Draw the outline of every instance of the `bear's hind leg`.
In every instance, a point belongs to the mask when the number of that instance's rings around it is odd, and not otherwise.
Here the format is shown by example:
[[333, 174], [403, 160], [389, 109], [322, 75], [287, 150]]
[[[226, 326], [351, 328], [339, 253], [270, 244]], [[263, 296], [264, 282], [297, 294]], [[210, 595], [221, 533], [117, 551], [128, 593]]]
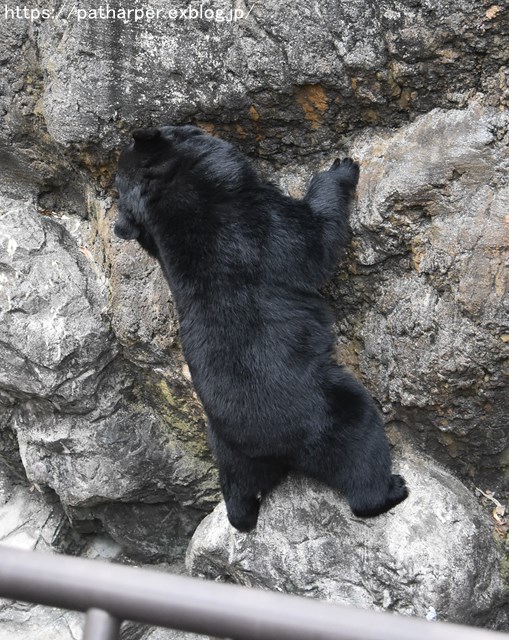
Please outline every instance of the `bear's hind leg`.
[[229, 522], [239, 531], [248, 532], [256, 526], [261, 499], [282, 480], [286, 472], [275, 465], [238, 455], [227, 463], [223, 460], [219, 462], [221, 488], [226, 505]]
[[[332, 446], [328, 452], [329, 460], [324, 464], [320, 479], [328, 485], [338, 490], [345, 496], [354, 515], [361, 518], [369, 518], [378, 516], [388, 511], [406, 499], [408, 492], [404, 479], [399, 475], [390, 474], [390, 463], [385, 460], [383, 448], [378, 457], [374, 451], [372, 458], [366, 458], [362, 453], [352, 451], [346, 456], [339, 449], [335, 450]], [[332, 470], [335, 462], [336, 470]]]
[[244, 471], [240, 474], [232, 468], [220, 464], [220, 483], [223, 496], [226, 506], [228, 518], [231, 525], [241, 532], [247, 532], [252, 530], [256, 526], [260, 504], [260, 500], [251, 477], [247, 476]]
[[374, 517], [388, 511], [404, 500], [409, 495], [403, 477], [391, 474], [391, 461], [389, 445], [381, 418], [372, 400], [364, 388], [353, 377], [338, 367], [332, 367], [329, 373], [328, 383], [324, 388], [328, 402], [330, 423], [322, 430], [328, 436], [323, 437], [319, 448], [309, 460], [309, 473], [345, 495], [354, 514], [362, 518]]
[[248, 457], [219, 438], [214, 434], [210, 439], [218, 462], [221, 488], [225, 502], [229, 521], [239, 531], [248, 532], [256, 526], [261, 499], [285, 477], [287, 470], [276, 462], [262, 460]]

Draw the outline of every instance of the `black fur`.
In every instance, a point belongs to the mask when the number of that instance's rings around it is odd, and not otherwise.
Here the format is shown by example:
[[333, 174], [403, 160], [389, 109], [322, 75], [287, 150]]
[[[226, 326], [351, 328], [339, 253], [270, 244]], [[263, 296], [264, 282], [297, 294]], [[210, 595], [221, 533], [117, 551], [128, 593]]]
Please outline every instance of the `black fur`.
[[291, 469], [316, 478], [344, 493], [355, 515], [368, 518], [383, 513], [407, 498], [407, 489], [401, 476], [392, 475], [388, 442], [375, 404], [362, 385], [334, 361], [333, 313], [317, 290], [332, 276], [347, 239], [348, 206], [358, 181], [359, 166], [349, 158], [335, 161], [330, 170], [319, 173], [313, 179], [303, 200], [294, 200], [259, 178], [246, 158], [231, 145], [191, 126], [136, 130], [135, 141], [121, 153], [118, 170], [119, 212], [114, 232], [123, 239], [135, 239], [160, 262], [172, 292], [180, 320], [181, 341], [194, 384], [209, 419], [209, 438], [219, 466], [221, 485], [231, 525], [244, 532], [255, 527], [260, 501]]

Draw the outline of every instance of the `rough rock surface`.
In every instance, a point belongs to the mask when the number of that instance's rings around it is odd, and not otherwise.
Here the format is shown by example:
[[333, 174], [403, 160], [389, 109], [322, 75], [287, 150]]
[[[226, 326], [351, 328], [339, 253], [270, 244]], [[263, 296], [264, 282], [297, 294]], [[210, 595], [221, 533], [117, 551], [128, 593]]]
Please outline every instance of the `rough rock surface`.
[[[493, 487], [509, 487], [509, 397], [506, 391], [509, 378], [509, 240], [507, 213], [509, 209], [509, 112], [487, 107], [474, 100], [465, 110], [436, 109], [395, 130], [364, 131], [352, 137], [348, 152], [362, 163], [357, 202], [351, 216], [352, 241], [336, 278], [325, 291], [337, 314], [338, 359], [352, 368], [363, 380], [380, 404], [392, 437], [407, 436], [421, 448], [468, 479], [481, 479]], [[277, 176], [283, 188], [299, 198], [304, 192], [311, 173], [330, 164], [330, 156], [325, 163], [291, 165]]]
[[10, 413], [8, 424], [17, 434], [22, 460], [31, 481], [42, 486], [50, 486], [59, 496], [75, 525], [83, 531], [95, 531], [99, 523], [136, 558], [156, 560], [181, 556], [196, 525], [218, 500], [216, 474], [206, 448], [200, 412], [182, 411], [186, 390], [162, 370], [136, 368], [122, 357], [109, 326], [103, 278], [98, 281], [82, 236], [74, 237], [59, 221], [40, 215], [33, 205], [5, 198], [0, 201], [1, 291], [0, 383], [5, 411]]
[[[13, 473], [0, 463], [0, 544], [20, 549], [71, 554], [96, 559], [122, 561], [121, 547], [105, 536], [80, 536], [73, 531], [56, 495], [52, 491], [41, 493], [27, 484], [26, 479]], [[75, 640], [82, 637], [84, 617], [81, 613], [0, 599], [0, 639], [7, 640]], [[122, 640], [192, 640], [204, 637], [160, 628], [152, 628], [132, 623], [124, 623], [122, 630]], [[181, 567], [170, 567], [170, 571], [179, 572]]]
[[[337, 131], [350, 130], [358, 125], [393, 124], [410, 112], [425, 112], [435, 107], [463, 105], [472, 91], [490, 91], [507, 105], [507, 53], [502, 45], [507, 32], [507, 7], [468, 0], [450, 0], [440, 3], [433, 2], [395, 1], [338, 3], [332, 0], [315, 5], [290, 0], [235, 4], [245, 15], [232, 23], [178, 17], [175, 21], [166, 16], [168, 5], [162, 0], [155, 0], [149, 6], [163, 11], [158, 19], [122, 20], [81, 19], [72, 13], [55, 20], [34, 21], [33, 27], [41, 53], [44, 89], [40, 107], [51, 137], [63, 145], [102, 139], [115, 140], [116, 132], [135, 120], [146, 123], [161, 113], [178, 120], [191, 117], [231, 125], [236, 124], [268, 153], [280, 152], [288, 130], [305, 125], [298, 144], [305, 149], [310, 140], [323, 142], [330, 135], [325, 124]], [[206, 5], [216, 10], [231, 8], [230, 2], [216, 0]], [[86, 11], [97, 5], [89, 0], [79, 5]], [[61, 5], [57, 2], [48, 2], [55, 14]], [[136, 2], [131, 5], [142, 9], [144, 3]], [[95, 99], [90, 106], [91, 89]], [[267, 122], [271, 128], [264, 135]]]
[[509, 485], [509, 266], [509, 113], [473, 104], [468, 110], [433, 111], [392, 133], [356, 137], [351, 153], [362, 161], [357, 208], [352, 217], [353, 240], [347, 278], [339, 279], [334, 292], [341, 339], [340, 355], [359, 371], [384, 409], [388, 423], [419, 441], [424, 449], [467, 476], [482, 476], [496, 485]]
[[[68, 521], [59, 502], [58, 497], [51, 493], [42, 494], [27, 485], [26, 480], [19, 474], [14, 474], [0, 462], [0, 544], [28, 550], [49, 551], [53, 549], [65, 553], [75, 553], [84, 547], [84, 542], [70, 529]], [[0, 599], [0, 638], [7, 640], [53, 640], [57, 638], [64, 640], [74, 640], [79, 637], [83, 622], [83, 616], [78, 613], [14, 602]]]
[[[409, 432], [444, 461], [452, 455], [457, 469], [469, 477], [481, 473], [493, 484], [509, 466], [506, 422], [507, 400], [501, 395], [504, 351], [508, 344], [506, 301], [507, 248], [504, 215], [507, 199], [507, 136], [509, 7], [504, 3], [480, 3], [473, 0], [326, 3], [310, 6], [304, 2], [237, 3], [242, 16], [232, 23], [188, 17], [169, 18], [167, 3], [157, 0], [150, 5], [161, 16], [101, 17], [90, 0], [62, 11], [62, 2], [41, 2], [52, 17], [17, 18], [6, 13], [1, 23], [0, 57], [5, 71], [0, 100], [5, 117], [0, 124], [0, 164], [5, 173], [3, 189], [14, 195], [32, 196], [44, 212], [89, 219], [93, 231], [85, 245], [95, 266], [112, 290], [106, 309], [127, 360], [165, 369], [172, 383], [170, 404], [142, 383], [150, 402], [170, 407], [171, 421], [191, 411], [193, 424], [200, 420], [179, 359], [175, 319], [159, 269], [133, 247], [121, 247], [110, 238], [111, 204], [109, 189], [116, 149], [133, 126], [168, 121], [194, 121], [233, 140], [291, 184], [293, 166], [307, 177], [320, 159], [352, 149], [363, 161], [359, 216], [353, 218], [354, 242], [348, 277], [329, 292], [342, 298], [337, 307], [340, 334], [347, 346], [342, 355], [359, 370], [386, 410], [390, 423]], [[229, 8], [229, 4], [216, 0], [209, 5], [216, 10]], [[400, 126], [398, 132], [373, 130], [379, 127]], [[496, 223], [496, 231], [483, 222], [488, 215]], [[485, 309], [484, 287], [491, 288]], [[406, 123], [429, 111], [423, 120]], [[147, 9], [136, 1], [131, 8]], [[5, 6], [15, 12], [14, 0]], [[420, 361], [423, 348], [430, 354]]]
[[307, 479], [292, 477], [270, 495], [262, 506], [259, 523], [255, 531], [248, 534], [239, 533], [229, 525], [223, 502], [201, 524], [194, 535], [187, 554], [187, 567], [193, 575], [319, 598], [339, 603], [424, 617], [429, 619], [499, 627], [507, 623], [507, 613], [498, 612], [497, 606], [504, 600], [504, 589], [499, 571], [498, 556], [490, 527], [475, 498], [460, 482], [428, 459], [407, 457], [396, 465], [411, 487], [410, 497], [393, 511], [374, 520], [360, 520], [352, 515], [345, 500], [334, 491]]
[[[234, 3], [244, 16], [232, 23], [201, 19], [166, 17], [169, 6], [164, 0], [152, 0], [150, 8], [165, 11], [158, 19], [130, 19], [91, 17], [78, 18], [77, 5], [65, 5], [59, 0], [39, 1], [37, 10], [49, 10], [50, 17], [19, 18], [7, 11], [15, 11], [19, 3], [8, 0], [0, 27], [0, 58], [3, 70], [0, 92], [0, 141], [7, 188], [23, 193], [31, 188], [57, 203], [80, 211], [86, 203], [81, 188], [88, 180], [90, 171], [103, 185], [111, 171], [112, 150], [134, 125], [169, 120], [177, 123], [191, 118], [238, 140], [247, 149], [284, 165], [293, 157], [336, 148], [342, 136], [362, 127], [395, 125], [436, 107], [463, 108], [474, 94], [482, 94], [491, 105], [509, 105], [508, 52], [504, 44], [509, 30], [508, 3], [471, 0], [424, 1], [392, 0], [341, 3], [331, 0], [311, 5], [303, 0]], [[231, 2], [215, 0], [206, 4], [214, 9], [230, 9]], [[97, 8], [97, 3], [87, 0], [78, 5], [84, 12]], [[148, 6], [137, 0], [128, 7], [142, 9]], [[181, 2], [170, 6], [185, 10], [189, 3]]]

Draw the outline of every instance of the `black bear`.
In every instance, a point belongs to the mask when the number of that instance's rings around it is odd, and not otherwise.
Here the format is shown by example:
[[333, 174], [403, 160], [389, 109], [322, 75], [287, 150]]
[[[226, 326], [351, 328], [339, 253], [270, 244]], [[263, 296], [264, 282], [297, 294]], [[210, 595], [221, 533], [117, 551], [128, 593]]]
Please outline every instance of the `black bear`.
[[336, 362], [332, 312], [318, 290], [331, 277], [348, 238], [348, 207], [356, 188], [360, 169], [352, 159], [335, 160], [330, 169], [314, 176], [303, 200], [292, 199], [259, 177], [245, 156], [229, 143], [209, 135], [197, 127], [186, 125], [135, 130], [132, 143], [120, 154], [116, 181], [119, 197], [115, 234], [124, 239], [134, 239], [160, 263], [171, 290], [179, 318], [182, 345], [194, 385], [208, 417], [209, 440], [219, 466], [221, 486], [231, 524], [241, 531], [249, 531], [256, 526], [260, 501], [291, 470], [316, 478], [346, 495], [354, 515], [368, 518], [386, 512], [409, 495], [402, 476], [391, 474], [390, 452], [380, 414], [364, 387]]

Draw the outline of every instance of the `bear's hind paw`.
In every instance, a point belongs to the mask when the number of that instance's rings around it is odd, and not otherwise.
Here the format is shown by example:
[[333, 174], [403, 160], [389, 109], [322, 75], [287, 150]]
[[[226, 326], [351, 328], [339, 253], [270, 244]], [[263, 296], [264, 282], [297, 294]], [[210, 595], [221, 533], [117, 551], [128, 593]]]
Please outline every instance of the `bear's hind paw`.
[[352, 511], [356, 517], [365, 518], [375, 517], [384, 513], [385, 513], [405, 500], [408, 496], [409, 492], [403, 477], [399, 475], [392, 475], [390, 479], [388, 492], [385, 500], [383, 504], [379, 504], [375, 506], [367, 504], [361, 507], [352, 507]]

